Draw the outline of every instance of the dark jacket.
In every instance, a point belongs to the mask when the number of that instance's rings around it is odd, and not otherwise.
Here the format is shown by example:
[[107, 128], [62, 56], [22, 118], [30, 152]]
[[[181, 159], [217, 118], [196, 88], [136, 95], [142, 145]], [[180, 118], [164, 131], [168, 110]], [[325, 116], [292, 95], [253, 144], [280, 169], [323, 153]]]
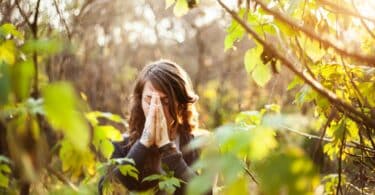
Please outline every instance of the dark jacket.
[[[174, 143], [170, 143], [160, 148], [153, 146], [149, 148], [146, 147], [138, 141], [134, 143], [131, 147], [127, 147], [129, 140], [130, 139], [126, 136], [122, 142], [117, 142], [113, 143], [115, 148], [111, 158], [121, 158], [126, 157], [134, 160], [135, 166], [139, 172], [138, 176], [138, 180], [130, 176], [126, 176], [122, 175], [118, 168], [115, 168], [112, 173], [128, 190], [135, 191], [143, 191], [151, 188], [157, 186], [157, 181], [146, 182], [142, 182], [143, 179], [148, 176], [154, 174], [162, 174], [160, 163], [167, 166], [169, 171], [174, 171], [174, 177], [178, 178], [184, 181], [188, 181], [197, 174], [189, 167], [198, 157], [198, 151], [192, 151], [182, 154], [179, 148], [176, 147]], [[193, 134], [188, 134], [184, 136], [180, 136], [180, 148], [182, 148], [194, 138]], [[174, 194], [184, 194], [186, 184], [180, 182], [181, 187], [176, 190]], [[99, 194], [102, 194], [103, 176], [99, 183]], [[156, 155], [159, 162], [151, 161], [151, 157], [154, 156], [154, 160]]]

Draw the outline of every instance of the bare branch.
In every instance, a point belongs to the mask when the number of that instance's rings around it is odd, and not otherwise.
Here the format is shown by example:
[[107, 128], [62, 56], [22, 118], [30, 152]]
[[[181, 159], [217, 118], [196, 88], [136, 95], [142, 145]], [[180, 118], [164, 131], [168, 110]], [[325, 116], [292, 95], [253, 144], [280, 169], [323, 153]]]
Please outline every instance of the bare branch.
[[56, 176], [56, 178], [57, 178], [62, 182], [67, 185], [75, 191], [78, 192], [78, 188], [71, 182], [62, 174], [55, 170], [49, 165], [46, 167], [47, 171]]
[[15, 3], [20, 13], [24, 20], [30, 28], [31, 29], [32, 29], [32, 25], [30, 21], [29, 22], [29, 17], [27, 15], [22, 9], [19, 3], [19, 0], [15, 0]]
[[54, 1], [54, 5], [57, 13], [58, 13], [61, 23], [63, 24], [69, 40], [71, 40], [71, 35], [70, 30], [68, 26], [66, 21], [62, 15], [59, 7], [58, 6], [58, 2], [57, 4], [56, 0], [52, 0]]

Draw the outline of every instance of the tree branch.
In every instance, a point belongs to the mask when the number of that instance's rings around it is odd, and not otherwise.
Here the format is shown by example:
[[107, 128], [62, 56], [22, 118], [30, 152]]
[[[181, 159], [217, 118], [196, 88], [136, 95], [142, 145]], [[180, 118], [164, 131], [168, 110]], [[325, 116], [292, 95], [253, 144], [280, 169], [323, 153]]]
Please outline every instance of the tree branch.
[[63, 24], [67, 34], [69, 40], [71, 40], [71, 35], [70, 30], [68, 26], [66, 21], [62, 15], [57, 3], [56, 0], [53, 0], [54, 2], [55, 9], [57, 13], [59, 16], [61, 23]]
[[286, 67], [303, 80], [316, 91], [321, 95], [326, 98], [340, 111], [347, 114], [351, 119], [355, 121], [360, 123], [364, 123], [370, 127], [375, 128], [375, 121], [367, 116], [363, 113], [355, 109], [354, 107], [338, 98], [335, 93], [325, 88], [322, 84], [315, 80], [310, 75], [300, 71], [295, 68], [293, 64], [300, 64], [300, 62], [293, 60], [296, 62], [291, 62], [285, 55], [279, 52], [277, 48], [270, 43], [265, 40], [261, 39], [259, 35], [247, 25], [247, 23], [242, 20], [237, 14], [237, 13], [231, 10], [224, 4], [219, 0], [218, 0], [219, 4], [229, 13], [231, 14], [232, 18], [238, 22], [245, 30], [247, 32], [252, 35], [254, 39], [260, 43], [264, 48], [266, 50], [273, 56], [281, 61]]
[[[375, 39], [375, 34], [371, 31], [366, 23], [362, 17], [360, 17], [360, 20], [362, 24], [370, 35], [371, 35], [371, 37]], [[359, 14], [359, 12], [353, 0], [351, 0], [352, 5], [357, 14]]]
[[341, 6], [337, 3], [333, 3], [329, 1], [325, 0], [318, 0], [318, 2], [322, 3], [338, 11], [333, 11], [331, 12], [341, 13], [352, 16], [363, 19], [368, 21], [372, 21], [370, 22], [375, 23], [375, 18], [370, 17], [361, 15], [359, 12], [353, 11], [345, 7]]
[[364, 63], [368, 66], [370, 66], [375, 67], [375, 56], [371, 56], [365, 55], [351, 51], [347, 49], [343, 46], [340, 46], [334, 43], [334, 42], [338, 42], [340, 41], [336, 40], [333, 42], [324, 37], [320, 34], [318, 34], [311, 28], [306, 26], [301, 23], [298, 23], [282, 13], [273, 9], [268, 8], [268, 7], [265, 3], [260, 0], [253, 0], [256, 2], [266, 11], [272, 15], [276, 18], [293, 27], [297, 29], [313, 39], [319, 41], [322, 45], [333, 48], [334, 49], [340, 54], [355, 59]]
[[57, 178], [62, 182], [70, 187], [75, 191], [78, 192], [78, 188], [63, 175], [57, 171], [53, 169], [50, 165], [47, 165], [47, 171], [56, 176], [56, 178]]
[[339, 152], [338, 170], [338, 182], [336, 190], [336, 195], [338, 195], [340, 191], [342, 195], [343, 194], [341, 186], [342, 172], [342, 159], [343, 151], [345, 144], [346, 131], [344, 129], [343, 137], [341, 141], [341, 144]]
[[32, 25], [30, 21], [29, 22], [29, 18], [26, 14], [22, 9], [19, 3], [19, 0], [15, 0], [15, 3], [20, 13], [24, 20], [30, 28], [31, 29], [32, 29]]

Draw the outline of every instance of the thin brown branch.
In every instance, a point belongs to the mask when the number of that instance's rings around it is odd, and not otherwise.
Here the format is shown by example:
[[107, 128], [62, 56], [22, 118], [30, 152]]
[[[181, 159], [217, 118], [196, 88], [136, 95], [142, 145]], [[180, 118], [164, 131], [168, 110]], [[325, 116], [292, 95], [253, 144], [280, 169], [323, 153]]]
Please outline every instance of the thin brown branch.
[[[37, 53], [35, 50], [33, 54], [34, 72], [34, 81], [32, 97], [37, 98], [39, 97], [39, 89], [38, 82], [39, 84], [38, 77], [39, 71], [38, 66]], [[31, 28], [33, 35], [34, 39], [37, 39], [38, 37], [38, 18], [39, 14], [40, 0], [38, 0], [35, 9], [35, 11], [33, 23], [31, 24]]]
[[50, 166], [48, 165], [46, 168], [48, 172], [49, 172], [55, 176], [62, 182], [67, 185], [75, 191], [78, 192], [78, 188], [71, 182], [62, 174], [55, 170]]
[[329, 115], [325, 124], [323, 125], [321, 130], [322, 132], [319, 138], [319, 140], [315, 147], [314, 154], [314, 159], [316, 155], [318, 151], [318, 150], [321, 145], [323, 137], [325, 137], [326, 131], [328, 127], [332, 121], [336, 116], [336, 110], [332, 108], [332, 109]]
[[362, 15], [358, 12], [351, 10], [345, 7], [341, 6], [337, 3], [333, 3], [329, 1], [325, 0], [318, 0], [318, 2], [322, 3], [334, 9], [335, 10], [331, 10], [332, 12], [346, 14], [344, 15], [348, 15], [363, 19], [368, 21], [372, 21], [370, 22], [375, 23], [375, 18], [370, 17]]
[[326, 98], [340, 111], [346, 114], [353, 120], [360, 123], [364, 123], [370, 127], [375, 128], [375, 120], [370, 118], [363, 113], [357, 110], [351, 105], [338, 98], [335, 93], [327, 89], [319, 82], [313, 79], [310, 75], [300, 71], [295, 68], [294, 63], [300, 64], [300, 62], [293, 60], [296, 62], [291, 62], [284, 54], [279, 52], [277, 48], [271, 43], [265, 40], [261, 39], [259, 35], [244, 22], [237, 14], [237, 13], [231, 10], [224, 4], [219, 0], [218, 1], [219, 3], [232, 17], [235, 20], [244, 28], [246, 32], [253, 36], [253, 38], [261, 44], [264, 48], [266, 50], [273, 56], [281, 61], [283, 65], [284, 65], [295, 74], [310, 86], [321, 95]]
[[338, 167], [338, 182], [336, 190], [336, 195], [338, 195], [340, 191], [342, 195], [343, 194], [341, 185], [342, 175], [342, 159], [343, 151], [345, 144], [346, 131], [344, 129], [343, 137], [341, 141], [341, 144], [339, 152]]
[[246, 172], [250, 177], [256, 184], [260, 184], [259, 183], [254, 176], [247, 167], [244, 167], [244, 169]]
[[[318, 136], [296, 130], [291, 128], [287, 126], [280, 126], [285, 130], [287, 130], [296, 134], [300, 135], [309, 139], [313, 139], [320, 140], [326, 142], [333, 142], [333, 139], [331, 138]], [[346, 147], [354, 148], [363, 150], [368, 152], [375, 153], [375, 150], [374, 150], [371, 148], [365, 146], [356, 142], [352, 141], [350, 143], [346, 143], [345, 146]]]
[[30, 21], [29, 22], [29, 18], [25, 12], [24, 12], [19, 3], [19, 0], [15, 0], [15, 3], [20, 13], [24, 20], [30, 28], [31, 29], [32, 29], [32, 25]]
[[70, 30], [68, 26], [66, 21], [62, 15], [60, 9], [56, 0], [53, 0], [54, 2], [55, 9], [57, 13], [59, 16], [60, 20], [64, 27], [67, 34], [69, 40], [71, 40], [71, 35]]
[[295, 40], [297, 47], [302, 59], [304, 60], [303, 66], [304, 64], [304, 66], [312, 77], [315, 79], [317, 78], [315, 76], [308, 64], [307, 61], [310, 63], [312, 63], [312, 59], [305, 53], [303, 49], [299, 42], [298, 38], [295, 35]]
[[320, 34], [316, 33], [312, 28], [304, 25], [305, 24], [299, 23], [282, 13], [276, 10], [269, 8], [268, 7], [263, 1], [259, 0], [253, 0], [255, 1], [267, 12], [274, 16], [274, 17], [287, 24], [297, 29], [313, 39], [320, 42], [323, 46], [330, 47], [336, 50], [339, 54], [355, 59], [364, 63], [366, 63], [366, 66], [375, 66], [375, 56], [372, 56], [366, 55], [349, 50], [343, 46], [339, 46], [333, 42], [339, 42], [338, 40], [332, 41], [325, 37]]
[[[362, 17], [360, 17], [360, 20], [362, 24], [370, 35], [371, 35], [371, 37], [375, 39], [375, 34], [371, 31], [366, 23]], [[352, 5], [356, 13], [359, 14], [358, 8], [356, 6], [353, 0], [351, 0]]]

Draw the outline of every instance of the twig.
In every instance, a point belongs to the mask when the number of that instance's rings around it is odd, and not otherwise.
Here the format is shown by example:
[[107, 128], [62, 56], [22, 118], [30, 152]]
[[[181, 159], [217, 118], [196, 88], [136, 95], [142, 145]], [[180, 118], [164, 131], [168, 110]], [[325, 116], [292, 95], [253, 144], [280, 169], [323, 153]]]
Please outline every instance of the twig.
[[356, 17], [364, 19], [371, 22], [375, 23], [375, 18], [370, 17], [362, 15], [358, 12], [353, 11], [348, 9], [348, 8], [341, 6], [338, 5], [340, 4], [329, 2], [331, 1], [323, 0], [318, 0], [318, 2], [320, 2], [324, 4], [329, 6], [329, 7], [333, 8], [338, 11], [333, 11], [331, 12], [341, 13]]
[[68, 26], [66, 21], [62, 15], [57, 3], [56, 0], [52, 0], [54, 1], [54, 5], [57, 13], [58, 13], [61, 23], [63, 24], [69, 40], [71, 40], [71, 35], [70, 30]]
[[[371, 37], [375, 39], [375, 34], [371, 31], [366, 23], [362, 17], [360, 17], [360, 20], [362, 24], [370, 35], [371, 35]], [[351, 0], [352, 5], [357, 14], [359, 14], [359, 12], [353, 0]]]
[[57, 177], [60, 181], [67, 185], [75, 191], [78, 192], [78, 188], [63, 175], [57, 171], [53, 169], [50, 165], [47, 165], [46, 170], [47, 168], [47, 171], [51, 173]]
[[367, 63], [366, 66], [375, 66], [375, 56], [370, 56], [350, 51], [344, 47], [338, 45], [326, 38], [317, 33], [310, 27], [308, 27], [302, 24], [303, 23], [298, 23], [290, 18], [284, 14], [278, 11], [268, 8], [268, 7], [263, 1], [259, 0], [253, 0], [255, 1], [266, 11], [271, 14], [278, 19], [291, 26], [296, 28], [300, 31], [304, 33], [308, 36], [315, 40], [319, 41], [322, 45], [330, 47], [334, 49], [339, 53], [345, 56], [347, 56], [362, 62]]
[[259, 184], [257, 180], [256, 180], [254, 176], [250, 171], [248, 168], [244, 167], [243, 167], [246, 172], [256, 184]]
[[[34, 83], [33, 90], [34, 90], [32, 95], [34, 98], [38, 98], [39, 95], [38, 78], [39, 71], [38, 68], [37, 51], [34, 51], [33, 56], [34, 70], [35, 68], [34, 77]], [[38, 0], [36, 5], [34, 19], [32, 24], [31, 29], [32, 30], [34, 39], [37, 39], [38, 37], [38, 18], [39, 12], [40, 0]]]
[[341, 144], [339, 153], [338, 170], [338, 182], [336, 190], [336, 195], [338, 195], [340, 191], [342, 195], [343, 194], [341, 186], [342, 168], [342, 159], [343, 151], [345, 144], [345, 137], [346, 133], [345, 128], [343, 135], [343, 139], [342, 137]]
[[[284, 129], [297, 134], [305, 137], [309, 139], [314, 139], [323, 141], [328, 142], [332, 142], [335, 141], [331, 138], [325, 137], [323, 135], [323, 137], [307, 133], [296, 130], [284, 125], [280, 125], [280, 127]], [[372, 149], [362, 145], [356, 142], [355, 142], [351, 141], [353, 142], [347, 143], [346, 142], [345, 146], [348, 147], [360, 149], [364, 150], [368, 152], [375, 153], [375, 150]]]
[[336, 115], [336, 110], [332, 109], [331, 113], [330, 114], [327, 119], [326, 123], [324, 125], [321, 130], [322, 132], [319, 138], [319, 142], [316, 144], [314, 152], [314, 159], [322, 142], [322, 138], [325, 137], [326, 131], [328, 127]]
[[331, 91], [327, 89], [319, 82], [315, 80], [309, 75], [304, 72], [301, 72], [296, 69], [293, 64], [295, 63], [299, 63], [298, 61], [292, 62], [283, 54], [279, 52], [277, 48], [270, 43], [265, 40], [261, 39], [259, 35], [244, 22], [237, 14], [237, 13], [231, 10], [224, 4], [223, 4], [221, 0], [218, 0], [219, 4], [229, 13], [231, 14], [232, 18], [236, 20], [248, 33], [252, 35], [254, 39], [260, 43], [264, 48], [266, 50], [273, 56], [281, 61], [286, 67], [303, 80], [322, 96], [327, 98], [331, 103], [335, 105], [338, 110], [346, 114], [354, 121], [360, 123], [364, 123], [369, 126], [375, 128], [375, 121], [367, 116], [363, 113], [358, 111], [354, 107], [340, 99]]
[[32, 25], [30, 21], [29, 22], [29, 18], [26, 14], [22, 9], [19, 3], [19, 0], [15, 0], [15, 3], [21, 15], [27, 24], [30, 28], [31, 30], [32, 26]]

